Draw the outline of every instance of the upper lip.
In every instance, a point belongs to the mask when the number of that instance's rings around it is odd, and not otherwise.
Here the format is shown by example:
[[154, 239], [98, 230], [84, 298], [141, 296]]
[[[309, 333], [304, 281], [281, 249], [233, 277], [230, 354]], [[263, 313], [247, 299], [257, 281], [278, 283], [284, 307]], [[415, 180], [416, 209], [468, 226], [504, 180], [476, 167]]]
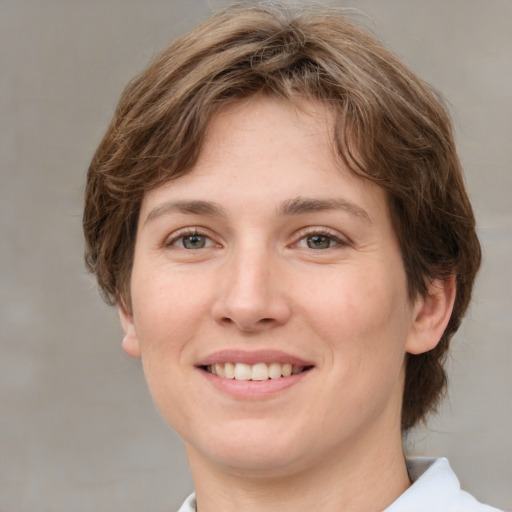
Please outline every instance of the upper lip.
[[284, 364], [289, 363], [295, 366], [313, 366], [312, 362], [282, 351], [272, 350], [253, 350], [253, 351], [234, 349], [216, 351], [200, 360], [197, 366], [207, 366], [219, 363], [242, 363], [252, 365], [259, 363], [279, 363]]

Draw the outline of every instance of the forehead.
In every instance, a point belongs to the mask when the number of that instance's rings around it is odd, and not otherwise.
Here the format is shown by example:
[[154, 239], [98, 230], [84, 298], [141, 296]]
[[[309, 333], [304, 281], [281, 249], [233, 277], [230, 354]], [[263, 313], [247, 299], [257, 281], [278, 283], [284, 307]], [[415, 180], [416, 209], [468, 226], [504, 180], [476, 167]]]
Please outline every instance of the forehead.
[[338, 158], [335, 148], [334, 131], [336, 116], [334, 109], [329, 107], [322, 101], [296, 97], [292, 100], [269, 96], [258, 95], [240, 100], [233, 101], [220, 108], [208, 125], [205, 138], [198, 161], [193, 169], [197, 169], [212, 158], [225, 157], [228, 149], [246, 148], [252, 148], [256, 151], [275, 151], [280, 152], [288, 150], [289, 156], [300, 153], [303, 158], [309, 148], [311, 160], [320, 156], [333, 160]]
[[385, 196], [381, 189], [369, 181], [358, 176], [347, 167], [337, 153], [334, 132], [336, 117], [334, 110], [322, 101], [302, 100], [293, 102], [273, 97], [256, 96], [244, 100], [232, 102], [220, 109], [209, 124], [198, 159], [188, 173], [146, 194], [143, 203], [143, 211], [166, 197], [172, 200], [212, 200], [227, 201], [231, 204], [247, 209], [250, 203], [268, 204], [290, 202], [304, 196], [314, 199], [345, 202], [355, 205], [354, 210], [387, 209]]

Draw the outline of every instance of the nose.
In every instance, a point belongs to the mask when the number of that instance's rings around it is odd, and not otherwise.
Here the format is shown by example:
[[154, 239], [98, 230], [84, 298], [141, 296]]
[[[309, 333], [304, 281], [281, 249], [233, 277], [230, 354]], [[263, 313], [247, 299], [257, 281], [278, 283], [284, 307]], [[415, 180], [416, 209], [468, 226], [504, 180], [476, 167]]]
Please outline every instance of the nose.
[[223, 270], [219, 276], [220, 284], [217, 297], [212, 311], [215, 320], [226, 326], [233, 326], [246, 333], [265, 331], [286, 323], [290, 316], [290, 305], [286, 298], [284, 276], [275, 259], [264, 250], [259, 250], [253, 249], [241, 250], [226, 261]]

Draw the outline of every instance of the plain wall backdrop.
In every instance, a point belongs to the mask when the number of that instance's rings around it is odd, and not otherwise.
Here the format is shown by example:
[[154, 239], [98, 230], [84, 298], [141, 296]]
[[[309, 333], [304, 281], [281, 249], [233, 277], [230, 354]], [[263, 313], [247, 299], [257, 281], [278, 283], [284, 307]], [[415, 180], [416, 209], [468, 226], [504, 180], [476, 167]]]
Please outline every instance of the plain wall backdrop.
[[[140, 363], [122, 354], [117, 314], [102, 303], [92, 278], [85, 273], [82, 260], [81, 207], [86, 167], [111, 117], [122, 88], [161, 48], [201, 20], [223, 1], [179, 0], [0, 0], [0, 280], [0, 512], [53, 512], [174, 511], [192, 487], [180, 441], [159, 416], [146, 389]], [[512, 346], [512, 199], [512, 0], [339, 0], [324, 3], [357, 8], [370, 18], [366, 21], [410, 66], [445, 95], [451, 108], [485, 256], [469, 315], [452, 345], [450, 392], [440, 414], [407, 441], [411, 454], [447, 455], [466, 488], [482, 500], [507, 509], [512, 508]]]

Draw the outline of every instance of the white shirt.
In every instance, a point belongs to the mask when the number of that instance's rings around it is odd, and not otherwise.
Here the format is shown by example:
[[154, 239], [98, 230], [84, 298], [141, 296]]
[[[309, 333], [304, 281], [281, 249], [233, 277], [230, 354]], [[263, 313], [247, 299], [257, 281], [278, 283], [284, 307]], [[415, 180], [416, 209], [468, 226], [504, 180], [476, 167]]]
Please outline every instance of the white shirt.
[[[500, 512], [499, 510], [479, 502], [467, 492], [461, 490], [460, 483], [446, 458], [434, 458], [419, 457], [407, 459], [407, 468], [413, 484], [396, 500], [382, 512]], [[178, 512], [196, 512], [195, 495], [191, 494], [185, 501]]]

